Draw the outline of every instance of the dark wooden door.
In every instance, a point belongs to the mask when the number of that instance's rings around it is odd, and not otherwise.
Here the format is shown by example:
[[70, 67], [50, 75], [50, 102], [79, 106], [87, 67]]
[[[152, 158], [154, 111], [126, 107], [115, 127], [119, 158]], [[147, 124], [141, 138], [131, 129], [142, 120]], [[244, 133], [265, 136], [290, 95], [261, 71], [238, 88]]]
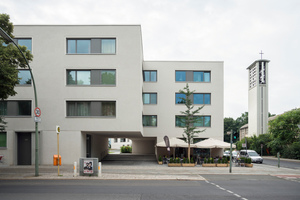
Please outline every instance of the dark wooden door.
[[18, 136], [18, 165], [31, 165], [31, 133], [18, 133], [17, 138]]

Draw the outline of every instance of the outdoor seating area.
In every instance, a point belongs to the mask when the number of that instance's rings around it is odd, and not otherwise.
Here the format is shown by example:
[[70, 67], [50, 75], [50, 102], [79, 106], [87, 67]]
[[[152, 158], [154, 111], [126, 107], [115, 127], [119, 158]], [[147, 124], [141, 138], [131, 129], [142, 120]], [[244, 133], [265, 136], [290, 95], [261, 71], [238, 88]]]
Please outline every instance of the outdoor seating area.
[[[171, 138], [169, 141], [169, 146], [166, 146], [166, 143], [164, 141], [156, 144], [157, 151], [159, 164], [166, 164], [173, 167], [177, 166], [178, 167], [182, 166], [185, 164], [194, 164], [190, 166], [195, 166], [199, 165], [203, 167], [225, 167], [229, 166], [230, 160], [230, 156], [224, 156], [223, 153], [224, 148], [230, 148], [230, 144], [222, 141], [210, 138], [199, 142], [194, 144], [190, 144], [191, 152], [191, 156], [188, 160], [187, 152], [188, 144], [184, 141], [180, 139], [176, 138]], [[245, 159], [232, 159], [232, 166], [239, 167], [245, 167], [247, 163]], [[235, 149], [235, 144], [231, 146]]]

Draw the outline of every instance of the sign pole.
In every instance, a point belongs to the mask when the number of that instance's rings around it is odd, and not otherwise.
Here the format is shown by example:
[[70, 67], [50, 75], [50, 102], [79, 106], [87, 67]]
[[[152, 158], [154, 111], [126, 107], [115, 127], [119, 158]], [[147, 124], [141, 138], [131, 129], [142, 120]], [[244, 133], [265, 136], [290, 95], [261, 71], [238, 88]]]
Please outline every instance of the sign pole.
[[56, 126], [57, 138], [57, 155], [58, 153], [57, 158], [58, 172], [58, 177], [60, 173], [59, 172], [59, 163], [60, 165], [59, 160], [59, 139], [60, 127], [58, 126]]

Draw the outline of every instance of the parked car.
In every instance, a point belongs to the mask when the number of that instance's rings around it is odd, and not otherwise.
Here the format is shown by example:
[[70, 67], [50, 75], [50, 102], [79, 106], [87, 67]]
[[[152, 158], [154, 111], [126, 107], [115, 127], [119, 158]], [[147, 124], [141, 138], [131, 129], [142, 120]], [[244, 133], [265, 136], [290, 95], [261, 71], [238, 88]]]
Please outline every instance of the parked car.
[[231, 151], [228, 150], [224, 151], [223, 156], [225, 157], [229, 157], [230, 156], [230, 152]]
[[256, 151], [252, 150], [241, 150], [240, 153], [240, 157], [247, 157], [251, 158], [251, 162], [256, 163], [263, 163], [263, 158], [261, 157], [260, 156]]

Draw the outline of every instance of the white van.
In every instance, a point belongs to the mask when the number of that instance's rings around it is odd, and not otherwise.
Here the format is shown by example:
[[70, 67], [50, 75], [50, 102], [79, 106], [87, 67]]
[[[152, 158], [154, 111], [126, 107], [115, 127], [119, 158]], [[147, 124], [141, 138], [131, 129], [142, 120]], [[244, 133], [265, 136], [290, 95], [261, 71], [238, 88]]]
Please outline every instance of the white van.
[[257, 154], [257, 152], [253, 150], [241, 150], [240, 152], [240, 156], [243, 157], [247, 157], [251, 158], [252, 163], [263, 163], [263, 158], [259, 156], [261, 155]]

